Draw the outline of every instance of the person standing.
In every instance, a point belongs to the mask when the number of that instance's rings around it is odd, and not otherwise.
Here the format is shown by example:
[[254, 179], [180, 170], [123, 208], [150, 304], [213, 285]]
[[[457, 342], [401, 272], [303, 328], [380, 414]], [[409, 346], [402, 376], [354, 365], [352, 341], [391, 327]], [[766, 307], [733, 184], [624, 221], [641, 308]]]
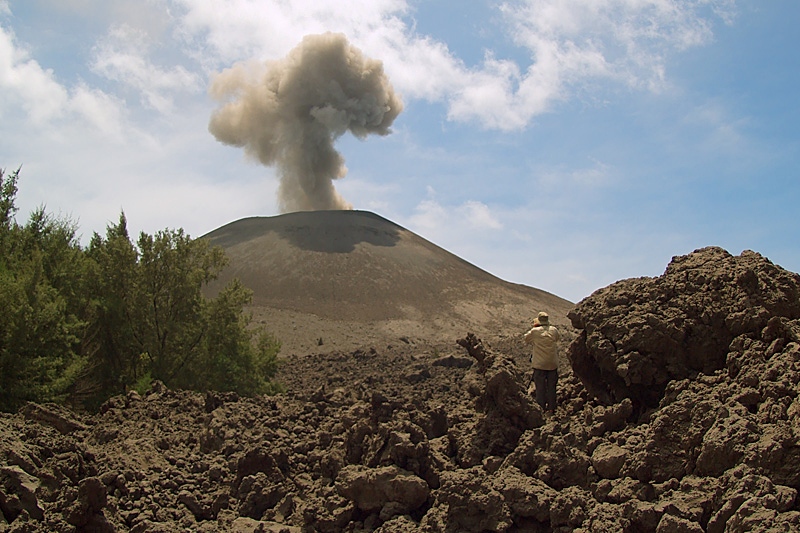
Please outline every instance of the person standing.
[[553, 413], [556, 407], [556, 386], [558, 378], [558, 369], [557, 347], [560, 337], [560, 331], [549, 323], [549, 315], [545, 312], [539, 312], [537, 317], [533, 322], [533, 326], [524, 336], [525, 342], [533, 345], [533, 353], [531, 359], [533, 370], [533, 378], [535, 385], [537, 403], [546, 411]]

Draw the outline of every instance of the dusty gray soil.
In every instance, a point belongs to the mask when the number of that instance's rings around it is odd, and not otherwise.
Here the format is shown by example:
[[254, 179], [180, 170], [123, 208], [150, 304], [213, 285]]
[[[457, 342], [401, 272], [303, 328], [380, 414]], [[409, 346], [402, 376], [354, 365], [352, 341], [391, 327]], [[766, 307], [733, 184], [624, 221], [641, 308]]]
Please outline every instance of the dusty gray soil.
[[206, 238], [225, 249], [231, 264], [208, 290], [211, 296], [233, 278], [238, 278], [254, 292], [252, 311], [256, 322], [270, 329], [283, 342], [283, 352], [286, 356], [307, 354], [311, 351], [350, 351], [358, 348], [408, 342], [436, 346], [450, 343], [466, 331], [480, 331], [491, 337], [516, 335], [528, 327], [533, 316], [541, 309], [549, 310], [557, 324], [568, 325], [567, 314], [573, 303], [538, 289], [503, 281], [405, 229], [373, 213], [361, 211], [315, 211], [239, 220], [209, 233]]
[[158, 384], [142, 397], [135, 393], [110, 399], [96, 415], [79, 414], [56, 406], [30, 404], [14, 415], [0, 415], [0, 531], [259, 531], [502, 532], [520, 531], [727, 532], [800, 530], [800, 317], [798, 313], [800, 278], [750, 251], [735, 257], [716, 247], [675, 258], [662, 276], [619, 281], [579, 303], [569, 314], [576, 329], [566, 327], [556, 415], [546, 415], [531, 401], [526, 351], [518, 336], [462, 335], [440, 346], [402, 341], [350, 350], [311, 352], [286, 359], [279, 377], [289, 392], [275, 397], [240, 398], [232, 394], [171, 391]]

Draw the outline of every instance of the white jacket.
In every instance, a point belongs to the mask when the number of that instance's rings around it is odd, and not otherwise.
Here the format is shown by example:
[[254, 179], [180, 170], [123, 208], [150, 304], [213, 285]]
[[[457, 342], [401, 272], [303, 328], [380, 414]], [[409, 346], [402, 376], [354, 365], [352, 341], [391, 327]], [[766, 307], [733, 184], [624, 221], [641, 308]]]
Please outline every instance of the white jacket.
[[560, 333], [554, 326], [548, 325], [540, 325], [532, 328], [524, 335], [525, 342], [533, 345], [534, 351], [532, 361], [532, 365], [534, 369], [547, 370], [556, 370], [558, 366], [557, 351], [557, 345], [560, 338]]

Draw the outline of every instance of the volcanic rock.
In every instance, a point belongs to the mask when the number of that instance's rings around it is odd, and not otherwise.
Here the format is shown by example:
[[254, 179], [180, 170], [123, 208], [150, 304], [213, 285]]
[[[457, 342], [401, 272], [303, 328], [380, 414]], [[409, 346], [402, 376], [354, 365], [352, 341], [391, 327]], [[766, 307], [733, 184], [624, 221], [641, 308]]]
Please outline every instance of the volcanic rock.
[[[30, 405], [16, 414], [0, 414], [0, 532], [128, 531], [133, 532], [372, 532], [389, 533], [536, 532], [689, 532], [800, 531], [800, 319], [792, 317], [787, 295], [794, 276], [748, 252], [737, 258], [708, 248], [676, 262], [695, 265], [713, 286], [711, 261], [725, 274], [743, 259], [753, 266], [760, 290], [747, 309], [784, 309], [786, 315], [710, 320], [706, 331], [716, 342], [733, 334], [723, 356], [709, 372], [691, 368], [684, 353], [666, 352], [651, 360], [672, 370], [690, 369], [665, 382], [654, 405], [625, 388], [614, 394], [567, 367], [559, 369], [557, 412], [545, 415], [527, 394], [530, 361], [520, 337], [481, 341], [478, 332], [436, 350], [405, 343], [365, 350], [315, 352], [283, 360], [277, 378], [286, 386], [286, 394], [248, 398], [232, 394], [176, 391], [155, 382], [149, 391], [110, 398], [98, 413], [76, 413], [64, 408]], [[630, 327], [652, 332], [653, 307], [640, 302], [621, 315]], [[670, 298], [669, 314], [696, 321], [696, 300], [706, 297]], [[739, 309], [739, 289], [719, 287], [711, 310]], [[585, 328], [598, 331], [587, 310], [600, 304], [592, 298], [580, 306]], [[686, 336], [684, 352], [698, 354], [693, 342], [709, 347], [706, 337]], [[655, 281], [642, 279], [634, 285], [645, 288]], [[647, 337], [640, 331], [630, 331], [630, 338]], [[683, 277], [693, 280], [698, 274], [690, 269]], [[603, 401], [590, 392], [605, 391]]]
[[594, 469], [601, 477], [608, 479], [614, 479], [619, 477], [619, 473], [627, 458], [628, 452], [616, 444], [610, 443], [605, 443], [598, 446], [591, 455], [591, 462]]
[[363, 511], [380, 511], [381, 519], [385, 521], [397, 515], [405, 515], [418, 508], [427, 500], [430, 490], [428, 484], [420, 478], [393, 465], [384, 467], [371, 468], [360, 465], [348, 465], [339, 472], [336, 482], [337, 493], [353, 502], [357, 508]]
[[14, 521], [24, 512], [27, 516], [41, 521], [44, 515], [37, 498], [36, 492], [39, 487], [39, 480], [35, 477], [28, 474], [17, 466], [11, 465], [0, 468], [0, 510], [6, 521]]
[[[695, 377], [700, 373], [710, 375], [725, 367], [731, 341], [740, 336], [758, 337], [771, 320], [783, 318], [789, 320], [800, 318], [800, 275], [783, 270], [755, 252], [746, 251], [739, 256], [733, 256], [721, 248], [709, 247], [673, 259], [662, 276], [655, 278], [639, 278], [620, 281], [596, 292], [579, 303], [569, 314], [573, 326], [584, 331], [570, 347], [568, 354], [573, 367], [590, 392], [605, 403], [614, 403], [628, 397], [638, 406], [656, 407], [669, 381]], [[777, 333], [773, 342], [780, 343], [786, 335]], [[782, 329], [774, 321], [772, 329]]]

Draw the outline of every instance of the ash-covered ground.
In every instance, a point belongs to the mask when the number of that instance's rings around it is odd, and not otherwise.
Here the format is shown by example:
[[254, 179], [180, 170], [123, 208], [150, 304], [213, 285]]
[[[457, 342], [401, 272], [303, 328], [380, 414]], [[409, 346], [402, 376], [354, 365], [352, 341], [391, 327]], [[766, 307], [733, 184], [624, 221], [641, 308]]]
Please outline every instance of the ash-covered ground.
[[526, 350], [518, 337], [491, 339], [491, 332], [477, 331], [438, 349], [404, 342], [339, 353], [314, 354], [285, 360], [279, 376], [288, 393], [274, 397], [240, 398], [233, 394], [172, 391], [157, 383], [149, 392], [111, 398], [97, 414], [80, 414], [59, 406], [30, 404], [14, 415], [0, 415], [0, 531], [29, 532], [107, 531], [434, 532], [530, 531], [721, 532], [800, 531], [800, 278], [750, 251], [735, 257], [716, 247], [674, 258], [662, 276], [619, 281], [579, 303], [568, 315], [576, 330], [565, 331], [564, 363], [558, 388], [559, 406], [554, 416], [545, 416], [527, 391], [530, 377]]

